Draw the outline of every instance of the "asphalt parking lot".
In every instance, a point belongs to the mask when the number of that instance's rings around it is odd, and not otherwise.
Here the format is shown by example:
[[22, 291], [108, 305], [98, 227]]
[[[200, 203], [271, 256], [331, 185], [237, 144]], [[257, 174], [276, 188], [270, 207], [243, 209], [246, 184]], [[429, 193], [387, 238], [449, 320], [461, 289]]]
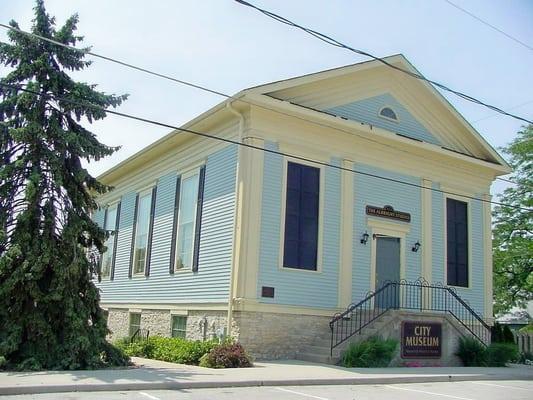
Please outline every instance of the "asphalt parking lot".
[[68, 393], [55, 393], [31, 395], [5, 396], [2, 400], [54, 400], [58, 399], [73, 400], [229, 400], [303, 400], [307, 399], [328, 400], [383, 400], [387, 399], [404, 400], [431, 400], [436, 399], [481, 400], [533, 400], [533, 381], [518, 381], [484, 381], [437, 383], [377, 385], [293, 386], [198, 389], [149, 391], [86, 392]]

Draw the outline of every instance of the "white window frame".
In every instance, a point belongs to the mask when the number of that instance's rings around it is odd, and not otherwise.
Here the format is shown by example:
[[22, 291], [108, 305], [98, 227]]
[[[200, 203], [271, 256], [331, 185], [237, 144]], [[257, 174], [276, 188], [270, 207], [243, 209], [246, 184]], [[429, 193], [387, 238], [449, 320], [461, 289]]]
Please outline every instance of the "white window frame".
[[[105, 252], [101, 254], [102, 259], [101, 266], [101, 275], [102, 279], [111, 280], [111, 274], [113, 266], [113, 254], [115, 251], [115, 236], [119, 233], [114, 229], [116, 229], [118, 213], [118, 206], [120, 202], [118, 200], [107, 206], [106, 211], [107, 217], [109, 216], [109, 211], [115, 209], [115, 221], [114, 225], [111, 230], [115, 232], [106, 240], [105, 245], [110, 241], [113, 242], [113, 251], [109, 255], [109, 249], [108, 245]], [[109, 271], [109, 275], [103, 276], [104, 256], [107, 258], [111, 257], [111, 265]], [[108, 222], [108, 218], [105, 219], [106, 226]], [[108, 230], [104, 225], [104, 230]]]
[[[284, 156], [283, 161], [283, 168], [281, 206], [280, 227], [280, 238], [278, 264], [278, 270], [289, 272], [319, 274], [323, 273], [323, 226], [324, 210], [325, 188], [325, 166], [296, 158]], [[317, 257], [316, 270], [311, 270], [300, 268], [286, 267], [283, 265], [284, 253], [286, 208], [287, 194], [287, 182], [288, 166], [289, 162], [312, 167], [319, 169], [319, 204], [317, 250]]]
[[153, 194], [153, 186], [148, 188], [141, 191], [137, 194], [137, 203], [135, 219], [136, 223], [134, 235], [134, 244], [132, 262], [132, 276], [145, 276], [146, 267], [148, 251], [145, 252], [144, 261], [144, 266], [143, 270], [139, 272], [135, 272], [135, 266], [136, 260], [135, 256], [137, 248], [137, 234], [139, 227], [139, 206], [141, 197], [143, 197], [148, 194], [150, 195], [150, 206], [148, 216], [148, 226], [146, 250], [148, 250], [150, 237], [151, 204], [153, 200], [152, 196]]
[[[192, 272], [192, 262], [194, 262], [194, 247], [196, 231], [198, 228], [196, 224], [198, 209], [198, 193], [200, 182], [200, 169], [205, 164], [200, 164], [189, 169], [180, 175], [180, 182], [179, 199], [177, 221], [175, 221], [176, 225], [176, 231], [174, 263], [174, 273]], [[183, 181], [195, 175], [198, 175], [198, 184], [196, 189], [196, 193], [194, 205], [193, 227], [192, 238], [192, 251], [193, 259], [190, 267], [178, 268], [179, 250], [180, 237], [179, 236], [179, 230], [181, 218], [181, 214], [183, 187]]]

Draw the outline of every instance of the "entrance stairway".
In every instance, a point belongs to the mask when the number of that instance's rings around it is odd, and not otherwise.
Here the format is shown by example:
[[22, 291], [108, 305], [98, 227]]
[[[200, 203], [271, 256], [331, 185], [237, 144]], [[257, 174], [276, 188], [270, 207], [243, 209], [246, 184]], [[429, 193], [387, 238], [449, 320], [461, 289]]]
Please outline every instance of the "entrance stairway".
[[414, 282], [408, 282], [404, 280], [397, 282], [387, 282], [375, 292], [369, 294], [366, 298], [359, 302], [351, 305], [342, 313], [336, 314], [329, 323], [329, 330], [325, 327], [324, 332], [320, 333], [310, 345], [306, 346], [298, 353], [297, 358], [302, 360], [321, 363], [336, 364], [340, 361], [342, 353], [350, 343], [360, 341], [379, 334], [392, 319], [394, 310], [407, 310], [413, 312], [425, 312], [430, 311], [446, 317], [450, 319], [459, 326], [464, 333], [476, 339], [484, 345], [490, 344], [491, 329], [481, 317], [462, 299], [458, 296], [454, 289], [438, 284], [430, 284], [420, 279]]
[[331, 329], [328, 327], [318, 336], [314, 340], [310, 345], [304, 346], [300, 352], [296, 356], [297, 359], [310, 362], [322, 363], [335, 365], [340, 362], [342, 354], [346, 349], [350, 343], [364, 340], [379, 334], [384, 326], [391, 322], [393, 316], [390, 314], [385, 314], [367, 326], [357, 334], [353, 336], [339, 345], [332, 349], [331, 346]]

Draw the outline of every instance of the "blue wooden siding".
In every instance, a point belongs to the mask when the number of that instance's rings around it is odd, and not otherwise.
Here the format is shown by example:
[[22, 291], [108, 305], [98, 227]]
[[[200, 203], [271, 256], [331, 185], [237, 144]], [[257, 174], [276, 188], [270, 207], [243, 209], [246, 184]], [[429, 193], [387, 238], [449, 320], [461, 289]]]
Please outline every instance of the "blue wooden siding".
[[128, 278], [134, 207], [136, 193], [132, 192], [123, 196], [122, 203], [114, 281], [103, 281], [98, 285], [102, 291], [101, 296], [104, 303], [174, 303], [205, 302], [224, 302], [228, 300], [233, 238], [235, 202], [235, 185], [237, 158], [237, 148], [232, 145], [212, 154], [207, 158], [198, 272], [194, 274], [191, 270], [177, 272], [171, 276], [169, 269], [172, 235], [173, 211], [177, 172], [173, 172], [159, 178], [157, 182], [157, 192], [150, 273], [150, 277], [143, 276]]
[[[456, 288], [457, 294], [471, 306], [476, 311], [482, 316], [484, 312], [484, 251], [483, 228], [483, 209], [481, 201], [471, 200], [469, 203], [470, 223], [468, 227], [468, 233], [471, 239], [469, 244], [472, 248], [469, 249], [469, 280], [472, 286], [468, 288]], [[432, 199], [432, 211], [433, 247], [432, 253], [433, 259], [433, 278], [434, 282], [440, 282], [446, 285], [445, 276], [445, 270], [446, 266], [445, 253], [446, 240], [445, 236], [445, 194], [438, 192], [433, 192]], [[439, 188], [439, 184], [434, 184], [434, 188]], [[480, 194], [475, 197], [481, 197]]]
[[[283, 166], [284, 161], [282, 156], [265, 152], [264, 161], [264, 168], [262, 202], [258, 286], [257, 290], [259, 301], [269, 303], [318, 307], [336, 307], [338, 292], [338, 269], [340, 257], [340, 225], [341, 177], [340, 170], [332, 168], [326, 168], [324, 174], [324, 181], [319, 184], [324, 185], [324, 208], [323, 213], [320, 217], [323, 223], [322, 242], [322, 258], [318, 263], [323, 265], [321, 272], [314, 272], [286, 269], [280, 269], [280, 243], [282, 230], [281, 221], [282, 204], [286, 200], [282, 198]], [[275, 295], [273, 299], [261, 297], [261, 286], [275, 287]], [[276, 143], [266, 142], [265, 147], [272, 150], [278, 150]], [[340, 160], [334, 159], [332, 163], [340, 166]]]
[[[325, 110], [324, 111], [352, 120], [365, 123], [420, 140], [430, 143], [440, 145], [441, 143], [419, 122], [407, 110], [404, 106], [391, 95], [387, 93]], [[394, 110], [399, 119], [398, 123], [378, 116], [379, 112], [384, 106], [388, 106]]]
[[[411, 213], [410, 230], [406, 237], [405, 250], [405, 279], [413, 281], [419, 278], [421, 274], [421, 252], [411, 252], [411, 246], [419, 240], [424, 246], [421, 235], [421, 188], [379, 179], [371, 176], [354, 173], [354, 214], [352, 261], [353, 259], [352, 284], [352, 298], [354, 302], [362, 300], [371, 288], [371, 247], [372, 233], [371, 229], [367, 224], [367, 218], [378, 218], [376, 217], [367, 217], [365, 209], [367, 205], [379, 206], [390, 205], [396, 210]], [[385, 177], [420, 185], [420, 179], [361, 164], [356, 164], [356, 171]], [[366, 245], [360, 243], [360, 238], [366, 230], [371, 237]], [[386, 220], [391, 223], [405, 225], [405, 223]]]

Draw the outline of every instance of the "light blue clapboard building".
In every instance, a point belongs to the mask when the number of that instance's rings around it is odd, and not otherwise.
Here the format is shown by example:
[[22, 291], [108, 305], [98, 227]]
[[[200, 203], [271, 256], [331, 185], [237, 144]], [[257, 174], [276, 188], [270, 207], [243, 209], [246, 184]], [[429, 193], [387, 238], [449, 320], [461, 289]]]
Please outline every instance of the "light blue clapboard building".
[[[107, 310], [112, 339], [132, 335], [140, 329], [159, 335], [206, 339], [225, 333], [239, 339], [257, 358], [299, 358], [334, 361], [347, 343], [377, 333], [402, 339], [401, 332], [411, 329], [407, 321], [438, 325], [441, 345], [431, 358], [433, 363], [453, 364], [453, 346], [459, 336], [471, 335], [486, 343], [488, 326], [492, 323], [492, 281], [490, 185], [497, 176], [509, 173], [509, 166], [465, 119], [428, 83], [373, 61], [315, 73], [244, 90], [182, 126], [188, 131], [174, 131], [98, 177], [101, 181], [115, 188], [99, 198], [100, 208], [93, 215], [101, 226], [112, 232], [101, 260], [101, 305]], [[386, 58], [388, 62], [408, 71], [418, 72], [401, 54]], [[404, 354], [403, 342], [401, 360], [425, 358], [429, 353]]]

